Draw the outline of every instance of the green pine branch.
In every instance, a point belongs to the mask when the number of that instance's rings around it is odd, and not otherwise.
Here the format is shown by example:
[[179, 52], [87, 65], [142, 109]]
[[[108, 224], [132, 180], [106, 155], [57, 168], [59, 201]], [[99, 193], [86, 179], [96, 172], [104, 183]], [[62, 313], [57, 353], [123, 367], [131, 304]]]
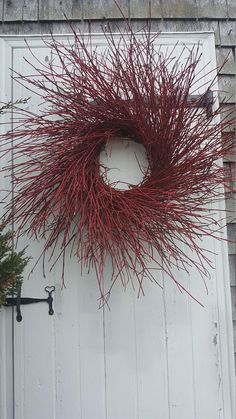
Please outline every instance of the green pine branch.
[[[3, 233], [4, 228], [3, 224], [0, 224], [0, 307], [4, 304], [7, 296], [12, 296], [16, 295], [18, 291], [22, 284], [23, 276], [22, 277], [23, 271], [28, 262], [30, 258], [25, 255], [25, 249], [19, 252], [13, 251], [12, 242], [13, 234], [10, 232]], [[13, 102], [11, 101], [7, 103], [0, 103], [0, 116], [9, 110], [27, 102], [29, 98], [24, 99], [20, 99]]]
[[24, 269], [28, 262], [30, 258], [25, 255], [25, 249], [19, 252], [12, 251], [12, 234], [9, 232], [4, 233], [3, 230], [4, 226], [0, 226], [0, 306], [4, 304], [7, 296], [16, 295], [17, 291], [21, 285], [23, 278], [22, 274]]

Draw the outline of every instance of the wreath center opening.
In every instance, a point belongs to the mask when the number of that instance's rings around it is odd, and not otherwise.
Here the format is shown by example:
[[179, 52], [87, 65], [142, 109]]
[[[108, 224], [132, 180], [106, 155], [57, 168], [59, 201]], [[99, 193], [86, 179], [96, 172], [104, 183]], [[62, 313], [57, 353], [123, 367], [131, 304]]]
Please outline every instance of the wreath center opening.
[[104, 182], [111, 187], [118, 190], [127, 190], [140, 184], [141, 184], [145, 176], [149, 169], [149, 165], [145, 148], [142, 144], [136, 142], [128, 138], [122, 137], [116, 137], [118, 138], [113, 138], [107, 141], [99, 156], [100, 174]]

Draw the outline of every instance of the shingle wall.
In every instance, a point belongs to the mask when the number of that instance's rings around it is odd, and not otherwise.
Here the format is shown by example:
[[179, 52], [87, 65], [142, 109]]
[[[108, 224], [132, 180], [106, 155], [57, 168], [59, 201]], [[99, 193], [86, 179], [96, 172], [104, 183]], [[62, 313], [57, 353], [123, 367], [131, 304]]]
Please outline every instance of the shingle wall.
[[[150, 10], [153, 21], [153, 29], [167, 31], [196, 31], [213, 30], [215, 35], [217, 58], [219, 66], [227, 56], [228, 61], [220, 73], [219, 84], [222, 90], [221, 97], [227, 96], [228, 101], [227, 108], [234, 111], [236, 120], [236, 89], [235, 66], [236, 30], [236, 0], [157, 0], [148, 2], [144, 0], [122, 0], [118, 3], [125, 17], [132, 19], [134, 27], [141, 27]], [[47, 33], [51, 30], [55, 33], [68, 33], [66, 18], [74, 21], [76, 26], [87, 32], [90, 23], [93, 31], [100, 31], [101, 24], [105, 24], [106, 20], [111, 20], [111, 25], [121, 21], [121, 14], [118, 8], [112, 0], [0, 0], [0, 18], [2, 22], [0, 26], [0, 34], [16, 34]], [[230, 266], [235, 344], [236, 349], [236, 213], [236, 195], [227, 201], [227, 208], [232, 211], [228, 213], [228, 235], [230, 240], [229, 247], [229, 258]], [[226, 158], [225, 164], [235, 167], [235, 162]], [[231, 128], [235, 129], [235, 125]]]

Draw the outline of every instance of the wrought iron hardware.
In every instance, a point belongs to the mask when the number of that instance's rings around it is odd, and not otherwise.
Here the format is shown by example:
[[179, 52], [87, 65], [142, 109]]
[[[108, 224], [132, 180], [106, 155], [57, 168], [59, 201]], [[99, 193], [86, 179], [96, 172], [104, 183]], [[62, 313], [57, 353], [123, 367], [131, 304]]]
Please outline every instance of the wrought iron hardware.
[[45, 290], [48, 294], [48, 298], [35, 298], [21, 297], [20, 294], [16, 297], [10, 297], [6, 298], [6, 301], [5, 306], [7, 307], [12, 306], [16, 306], [16, 310], [17, 314], [16, 319], [19, 322], [23, 321], [22, 320], [21, 310], [20, 307], [21, 305], [25, 305], [42, 302], [47, 302], [49, 306], [49, 312], [48, 310], [49, 315], [53, 315], [54, 314], [53, 305], [53, 299], [52, 294], [55, 290], [55, 286], [47, 286], [46, 285]]

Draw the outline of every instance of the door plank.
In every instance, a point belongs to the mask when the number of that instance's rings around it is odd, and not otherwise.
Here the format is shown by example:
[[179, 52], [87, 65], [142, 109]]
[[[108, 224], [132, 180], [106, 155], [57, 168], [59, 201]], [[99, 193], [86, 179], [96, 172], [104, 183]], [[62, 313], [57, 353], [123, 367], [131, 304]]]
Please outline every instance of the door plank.
[[[14, 411], [14, 383], [13, 379], [14, 371], [14, 366], [13, 362], [14, 354], [13, 336], [14, 330], [14, 320], [15, 314], [12, 308], [6, 309], [2, 308], [0, 311], [0, 415], [1, 419], [13, 419]], [[1, 53], [0, 68], [0, 102], [5, 103], [9, 101], [11, 97], [11, 89], [12, 85], [11, 80], [11, 73], [8, 69], [12, 67], [12, 48], [2, 39], [0, 39], [0, 49]], [[6, 191], [11, 191], [10, 177], [6, 178], [1, 171], [8, 162], [9, 158], [5, 157], [0, 157], [0, 169], [1, 173], [0, 186], [0, 217], [2, 217], [5, 211], [4, 209], [5, 203]], [[0, 115], [0, 134], [11, 127], [11, 121], [10, 114], [5, 113]], [[11, 230], [12, 226], [11, 225], [7, 227]]]
[[[144, 283], [144, 288], [145, 296], [134, 300], [135, 335], [135, 339], [137, 358], [137, 386], [139, 415], [140, 419], [148, 418], [153, 419], [159, 417], [165, 419], [169, 417], [169, 370], [167, 354], [166, 326], [164, 317], [165, 307], [163, 296], [163, 291], [153, 282], [148, 279]], [[155, 270], [155, 266], [149, 266], [153, 268], [152, 273], [155, 279], [163, 286], [163, 276], [161, 270]]]

